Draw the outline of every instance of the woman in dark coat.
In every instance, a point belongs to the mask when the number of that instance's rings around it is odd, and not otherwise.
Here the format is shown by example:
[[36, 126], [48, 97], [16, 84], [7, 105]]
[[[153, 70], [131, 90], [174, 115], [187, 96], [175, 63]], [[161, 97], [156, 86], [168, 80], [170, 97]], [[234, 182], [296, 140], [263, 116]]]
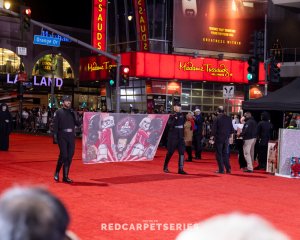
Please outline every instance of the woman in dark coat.
[[7, 151], [9, 147], [9, 134], [11, 133], [12, 127], [12, 117], [8, 109], [8, 108], [7, 104], [3, 103], [0, 106], [0, 151]]

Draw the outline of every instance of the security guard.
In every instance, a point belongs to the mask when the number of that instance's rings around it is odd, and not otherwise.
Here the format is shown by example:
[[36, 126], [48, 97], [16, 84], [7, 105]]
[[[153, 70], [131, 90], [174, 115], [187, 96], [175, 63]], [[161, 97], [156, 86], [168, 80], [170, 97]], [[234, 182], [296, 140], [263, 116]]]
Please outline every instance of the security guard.
[[54, 130], [53, 140], [55, 144], [59, 143], [58, 144], [60, 152], [58, 160], [54, 177], [54, 180], [58, 182], [59, 180], [59, 172], [63, 165], [63, 182], [72, 183], [72, 180], [68, 176], [72, 160], [75, 150], [75, 125], [79, 126], [79, 122], [78, 120], [77, 113], [71, 109], [71, 100], [70, 96], [63, 96], [62, 100], [63, 102], [63, 107], [56, 111], [54, 119], [54, 127], [53, 132]]
[[165, 173], [169, 173], [168, 166], [168, 164], [175, 150], [178, 149], [179, 154], [178, 171], [179, 174], [188, 174], [183, 170], [184, 160], [185, 145], [184, 140], [184, 128], [185, 118], [183, 114], [181, 112], [181, 105], [179, 102], [175, 102], [174, 105], [174, 109], [175, 113], [169, 117], [168, 123], [167, 123], [169, 128], [167, 146], [167, 153], [164, 164], [163, 170]]

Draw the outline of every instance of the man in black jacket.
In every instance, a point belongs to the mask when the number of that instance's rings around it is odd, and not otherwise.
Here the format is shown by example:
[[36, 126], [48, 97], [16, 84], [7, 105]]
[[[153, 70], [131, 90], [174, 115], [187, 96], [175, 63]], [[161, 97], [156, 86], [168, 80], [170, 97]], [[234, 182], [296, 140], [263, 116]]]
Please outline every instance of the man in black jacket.
[[255, 168], [253, 169], [257, 170], [261, 169], [266, 170], [267, 158], [268, 147], [268, 143], [270, 139], [271, 129], [272, 129], [272, 125], [270, 122], [270, 118], [268, 113], [267, 112], [263, 112], [261, 115], [261, 120], [258, 124], [257, 129], [258, 149], [258, 159], [259, 165]]
[[181, 105], [179, 102], [175, 102], [174, 105], [174, 109], [175, 113], [172, 115], [170, 115], [167, 125], [169, 130], [168, 130], [167, 151], [168, 149], [167, 154], [165, 158], [163, 170], [164, 172], [169, 173], [168, 166], [168, 164], [172, 156], [176, 149], [177, 149], [179, 154], [178, 169], [178, 173], [181, 174], [188, 174], [183, 170], [184, 162], [184, 154], [185, 150], [184, 135], [184, 128], [185, 118], [181, 112]]
[[54, 177], [54, 181], [59, 181], [59, 173], [63, 165], [63, 182], [72, 183], [72, 180], [68, 177], [71, 164], [72, 160], [75, 150], [75, 125], [79, 126], [79, 122], [78, 117], [76, 112], [71, 109], [71, 98], [68, 96], [63, 96], [62, 100], [63, 102], [63, 107], [55, 112], [54, 119], [54, 128], [53, 126], [54, 135], [53, 136], [55, 145], [58, 142], [60, 152], [58, 160]]
[[219, 169], [215, 172], [218, 173], [223, 174], [224, 172], [224, 167], [225, 165], [226, 173], [231, 173], [231, 168], [229, 160], [229, 138], [233, 138], [234, 129], [233, 127], [231, 118], [224, 113], [224, 109], [221, 105], [218, 108], [218, 115], [214, 121], [213, 123], [212, 132], [212, 139], [214, 140], [216, 148], [216, 155], [218, 166]]
[[244, 116], [245, 118], [245, 122], [241, 135], [243, 137], [244, 143], [243, 148], [245, 159], [247, 163], [247, 169], [244, 170], [244, 172], [249, 172], [249, 173], [253, 172], [254, 153], [256, 140], [257, 134], [257, 124], [252, 115], [250, 112], [245, 112]]

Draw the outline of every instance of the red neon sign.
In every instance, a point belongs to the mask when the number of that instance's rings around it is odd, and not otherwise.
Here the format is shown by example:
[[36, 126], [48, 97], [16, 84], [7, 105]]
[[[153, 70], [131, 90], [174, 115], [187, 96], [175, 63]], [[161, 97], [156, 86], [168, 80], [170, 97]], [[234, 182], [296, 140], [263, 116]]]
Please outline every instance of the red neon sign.
[[100, 50], [105, 51], [106, 49], [106, 18], [107, 4], [107, 0], [93, 0], [92, 7], [92, 46]]
[[136, 20], [136, 24], [140, 47], [140, 51], [149, 51], [149, 37], [148, 26], [146, 9], [146, 5], [145, 0], [135, 0], [134, 2], [135, 6]]

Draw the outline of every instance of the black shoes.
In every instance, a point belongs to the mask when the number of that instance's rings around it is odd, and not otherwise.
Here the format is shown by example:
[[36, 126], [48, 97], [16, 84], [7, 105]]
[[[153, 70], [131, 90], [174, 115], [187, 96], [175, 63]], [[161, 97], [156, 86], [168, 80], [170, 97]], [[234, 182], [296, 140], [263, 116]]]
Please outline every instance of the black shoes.
[[65, 178], [63, 178], [63, 182], [68, 183], [69, 184], [74, 182], [69, 178], [67, 177]]
[[220, 171], [218, 170], [216, 171], [215, 172], [215, 173], [220, 174], [224, 174], [224, 171]]
[[226, 174], [231, 174], [231, 170], [226, 170]]
[[188, 174], [183, 170], [178, 170], [178, 174]]
[[162, 170], [166, 173], [170, 173], [171, 172], [167, 169], [169, 168], [165, 168]]
[[59, 182], [59, 174], [57, 173], [55, 173], [54, 178], [55, 181], [58, 182]]
[[251, 173], [253, 173], [253, 170], [245, 169], [244, 172]]
[[184, 161], [188, 162], [192, 162], [192, 160], [190, 159], [188, 159]]

